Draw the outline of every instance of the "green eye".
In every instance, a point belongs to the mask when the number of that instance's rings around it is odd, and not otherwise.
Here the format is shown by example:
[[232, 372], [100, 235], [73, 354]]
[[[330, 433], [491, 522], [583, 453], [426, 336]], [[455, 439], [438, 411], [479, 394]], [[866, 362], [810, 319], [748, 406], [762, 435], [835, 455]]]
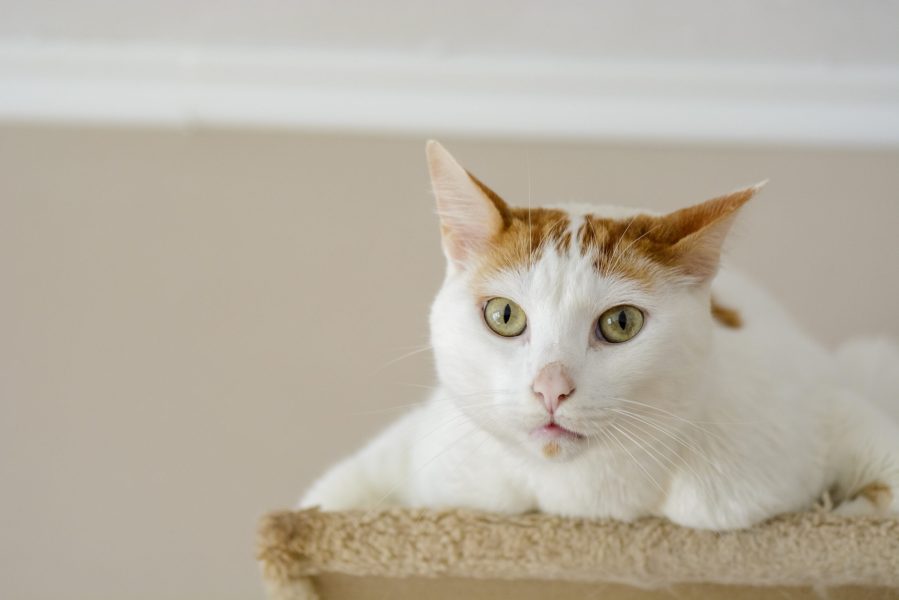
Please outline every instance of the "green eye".
[[644, 321], [643, 313], [638, 308], [628, 305], [620, 305], [605, 311], [599, 318], [597, 326], [597, 336], [610, 343], [618, 343], [625, 342], [633, 338], [642, 328]]
[[523, 309], [514, 302], [506, 298], [499, 297], [489, 300], [486, 305], [484, 311], [485, 320], [490, 329], [501, 336], [508, 337], [514, 337], [519, 335], [525, 330], [527, 323], [527, 319]]

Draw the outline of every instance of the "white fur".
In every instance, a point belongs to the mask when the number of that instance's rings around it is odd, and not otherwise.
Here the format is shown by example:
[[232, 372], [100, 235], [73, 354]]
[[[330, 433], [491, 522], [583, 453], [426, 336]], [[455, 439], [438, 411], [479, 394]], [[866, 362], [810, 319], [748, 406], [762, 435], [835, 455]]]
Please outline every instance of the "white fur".
[[[899, 511], [899, 428], [883, 411], [897, 415], [899, 354], [891, 344], [858, 341], [834, 355], [804, 335], [780, 306], [762, 290], [730, 270], [721, 271], [712, 285], [673, 285], [650, 291], [630, 281], [599, 276], [589, 259], [582, 258], [576, 248], [562, 256], [548, 246], [532, 269], [505, 272], [490, 281], [490, 294], [514, 299], [527, 313], [528, 327], [520, 338], [502, 338], [484, 325], [481, 300], [472, 293], [469, 271], [450, 268], [431, 312], [432, 338], [441, 388], [421, 407], [409, 413], [356, 454], [331, 469], [307, 493], [300, 505], [339, 509], [402, 504], [412, 506], [457, 506], [505, 512], [539, 509], [556, 514], [629, 520], [648, 515], [665, 516], [677, 523], [696, 528], [725, 529], [746, 527], [776, 514], [809, 508], [828, 490], [840, 501], [849, 499], [865, 485], [879, 480], [893, 488], [891, 511]], [[557, 456], [546, 458], [545, 441], [531, 433], [548, 419], [530, 386], [539, 368], [556, 360], [566, 365], [578, 388], [557, 413], [558, 424], [589, 436], [587, 440], [562, 439]], [[629, 342], [613, 345], [596, 341], [592, 326], [601, 311], [619, 304], [633, 304], [647, 313], [643, 330]], [[708, 310], [712, 291], [721, 304], [740, 310], [745, 326], [731, 330], [715, 323]], [[862, 497], [842, 505], [847, 514], [875, 512], [876, 507]], [[628, 209], [592, 207], [591, 212], [617, 217], [634, 212]], [[572, 208], [572, 221], [580, 221], [583, 207]]]

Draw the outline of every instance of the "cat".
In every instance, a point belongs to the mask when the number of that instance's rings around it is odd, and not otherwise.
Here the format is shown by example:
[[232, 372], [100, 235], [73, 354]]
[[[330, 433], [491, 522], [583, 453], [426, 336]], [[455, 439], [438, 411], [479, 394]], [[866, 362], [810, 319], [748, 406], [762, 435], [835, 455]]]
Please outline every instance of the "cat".
[[752, 186], [669, 214], [609, 206], [514, 208], [462, 167], [438, 142], [430, 141], [427, 154], [447, 264], [445, 279], [432, 307], [429, 325], [440, 386], [424, 404], [405, 415], [360, 451], [331, 468], [303, 497], [299, 506], [336, 510], [390, 506], [463, 507], [509, 514], [537, 510], [558, 515], [625, 520], [657, 515], [687, 527], [718, 530], [745, 528], [778, 514], [809, 509], [828, 491], [842, 514], [889, 514], [899, 512], [899, 397], [899, 351], [889, 341], [858, 340], [833, 353], [807, 338], [772, 297], [733, 271], [718, 268], [722, 243], [740, 210], [761, 188]]

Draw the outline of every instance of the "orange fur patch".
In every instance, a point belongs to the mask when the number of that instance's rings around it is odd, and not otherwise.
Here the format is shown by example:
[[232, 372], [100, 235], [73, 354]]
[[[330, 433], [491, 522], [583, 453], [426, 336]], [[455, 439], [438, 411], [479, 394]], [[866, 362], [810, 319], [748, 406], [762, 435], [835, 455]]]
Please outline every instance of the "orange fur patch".
[[711, 313], [714, 319], [723, 326], [736, 329], [742, 327], [742, 319], [739, 312], [737, 310], [723, 306], [717, 303], [713, 296], [711, 303]]
[[554, 441], [550, 441], [543, 446], [543, 454], [548, 458], [554, 458], [560, 453], [561, 449], [558, 443]]
[[860, 496], [870, 501], [872, 505], [879, 509], [884, 509], [888, 507], [892, 501], [892, 491], [890, 487], [881, 482], [872, 482], [860, 490], [856, 496]]
[[560, 210], [540, 208], [528, 209], [506, 207], [502, 213], [505, 226], [491, 241], [489, 249], [482, 258], [480, 271], [482, 276], [502, 270], [524, 267], [538, 260], [546, 247], [550, 244], [560, 252], [568, 252], [571, 242], [571, 234], [567, 231], [570, 222], [568, 214]]
[[[623, 220], [586, 215], [576, 234], [576, 242], [582, 256], [591, 256], [598, 271], [605, 276], [613, 274], [651, 286], [658, 277], [686, 276], [696, 280], [704, 280], [716, 272], [721, 243], [737, 210], [754, 195], [756, 188], [749, 188], [662, 216], [638, 215]], [[469, 173], [470, 177], [495, 207], [499, 225], [482, 257], [480, 273], [482, 279], [497, 271], [525, 267], [538, 259], [545, 248], [551, 243], [559, 252], [568, 252], [572, 243], [569, 215], [561, 210], [541, 208], [510, 208], [495, 192]], [[713, 305], [712, 312], [716, 319], [731, 327], [740, 327], [740, 318], [736, 311]]]
[[649, 235], [659, 226], [658, 217], [640, 215], [624, 220], [619, 220], [586, 215], [577, 233], [579, 249], [583, 256], [592, 255], [597, 271], [606, 276], [615, 275], [650, 285], [660, 265], [667, 265], [672, 262], [663, 255], [663, 248]]
[[586, 215], [584, 224], [578, 229], [578, 242], [582, 255], [594, 255], [597, 270], [604, 275], [614, 275], [649, 283], [661, 273], [692, 276], [701, 279], [711, 276], [716, 270], [722, 241], [737, 210], [754, 195], [756, 188], [749, 188], [662, 216], [638, 215], [625, 219], [612, 219]]
[[493, 204], [502, 219], [503, 226], [491, 241], [491, 251], [485, 264], [486, 269], [521, 266], [537, 259], [547, 243], [551, 243], [561, 252], [567, 252], [570, 246], [571, 234], [567, 231], [570, 221], [569, 216], [562, 210], [539, 208], [517, 208], [508, 206], [502, 198], [472, 174], [468, 173], [470, 177]]

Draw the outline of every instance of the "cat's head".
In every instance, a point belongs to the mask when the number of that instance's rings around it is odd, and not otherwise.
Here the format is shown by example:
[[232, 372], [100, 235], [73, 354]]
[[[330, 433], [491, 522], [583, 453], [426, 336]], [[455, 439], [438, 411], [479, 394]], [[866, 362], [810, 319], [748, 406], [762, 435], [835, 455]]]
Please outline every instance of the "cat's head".
[[549, 459], [573, 458], [591, 446], [626, 442], [626, 432], [615, 424], [625, 417], [645, 428], [662, 425], [666, 414], [672, 419], [689, 408], [689, 392], [700, 380], [712, 327], [710, 283], [718, 268], [721, 245], [739, 208], [759, 189], [755, 186], [665, 215], [608, 206], [543, 208], [514, 208], [460, 166], [441, 145], [429, 141], [427, 155], [448, 266], [446, 278], [431, 310], [431, 329], [438, 374], [449, 397], [479, 426], [503, 441]]

